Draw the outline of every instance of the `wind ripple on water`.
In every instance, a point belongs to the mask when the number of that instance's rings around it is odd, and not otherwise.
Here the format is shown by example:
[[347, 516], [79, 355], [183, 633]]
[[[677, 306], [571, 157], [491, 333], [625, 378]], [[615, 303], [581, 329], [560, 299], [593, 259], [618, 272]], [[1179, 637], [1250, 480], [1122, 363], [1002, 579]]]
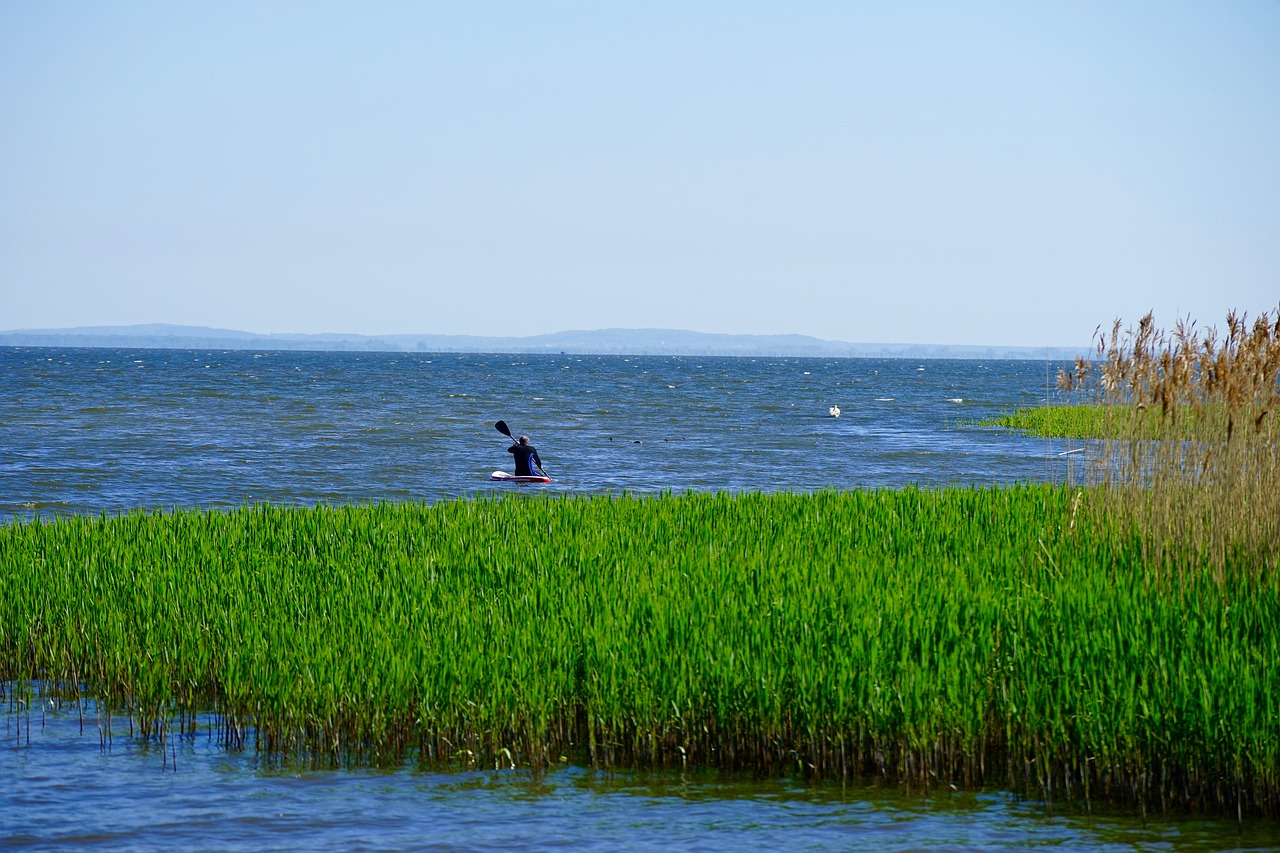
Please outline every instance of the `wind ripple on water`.
[[[1046, 366], [1039, 362], [1006, 362], [626, 356], [501, 356], [456, 354], [154, 351], [16, 348], [0, 352], [6, 394], [0, 395], [0, 422], [6, 426], [0, 516], [10, 520], [46, 510], [92, 514], [142, 508], [225, 506], [264, 501], [301, 504], [438, 499], [490, 493], [489, 471], [511, 467], [505, 438], [492, 428], [498, 418], [532, 439], [556, 482], [539, 493], [687, 490], [791, 490], [1063, 479], [1067, 463], [1045, 464], [1064, 448], [1041, 440], [972, 426], [976, 420], [1046, 399]], [[828, 417], [831, 404], [840, 405], [841, 418]]]
[[1192, 820], [1154, 822], [1132, 815], [1086, 817], [1048, 816], [1041, 806], [998, 793], [912, 795], [868, 785], [722, 777], [717, 774], [598, 772], [571, 765], [536, 774], [521, 770], [432, 772], [411, 767], [329, 770], [264, 762], [253, 751], [227, 752], [208, 736], [206, 718], [195, 735], [181, 735], [163, 751], [151, 742], [130, 739], [127, 721], [113, 717], [111, 746], [100, 750], [97, 711], [87, 703], [83, 732], [73, 707], [38, 711], [27, 740], [25, 714], [6, 713], [1, 727], [0, 848], [39, 851], [90, 849], [165, 851], [177, 849], [343, 851], [357, 849], [528, 850], [555, 847], [586, 850], [757, 849], [879, 851], [889, 849], [1037, 849], [1107, 851], [1142, 849], [1275, 849], [1277, 833], [1272, 823]]

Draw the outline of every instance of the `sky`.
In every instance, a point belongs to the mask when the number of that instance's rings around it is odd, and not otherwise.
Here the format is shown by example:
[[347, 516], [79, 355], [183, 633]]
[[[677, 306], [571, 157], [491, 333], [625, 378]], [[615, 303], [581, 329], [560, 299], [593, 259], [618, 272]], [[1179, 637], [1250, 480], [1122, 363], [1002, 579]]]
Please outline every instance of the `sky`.
[[849, 342], [1070, 346], [1090, 343], [1097, 327], [1152, 312], [1164, 327], [1183, 317], [1219, 326], [1231, 308], [1257, 315], [1280, 306], [1280, 1], [1166, 2], [600, 2], [72, 2], [0, 2], [0, 330], [164, 322], [276, 333], [531, 335], [571, 329], [666, 328], [737, 334], [801, 334]]

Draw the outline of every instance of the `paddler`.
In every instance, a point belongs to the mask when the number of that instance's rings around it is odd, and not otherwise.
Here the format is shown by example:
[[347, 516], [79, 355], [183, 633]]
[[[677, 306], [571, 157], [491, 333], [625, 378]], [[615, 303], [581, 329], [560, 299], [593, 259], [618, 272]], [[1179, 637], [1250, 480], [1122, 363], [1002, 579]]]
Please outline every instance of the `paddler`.
[[[542, 469], [542, 464], [536, 449], [530, 445], [528, 437], [521, 435], [517, 442], [508, 447], [508, 452], [513, 454], [515, 459], [515, 476], [546, 476]], [[536, 468], [536, 475], [530, 464], [531, 458]]]

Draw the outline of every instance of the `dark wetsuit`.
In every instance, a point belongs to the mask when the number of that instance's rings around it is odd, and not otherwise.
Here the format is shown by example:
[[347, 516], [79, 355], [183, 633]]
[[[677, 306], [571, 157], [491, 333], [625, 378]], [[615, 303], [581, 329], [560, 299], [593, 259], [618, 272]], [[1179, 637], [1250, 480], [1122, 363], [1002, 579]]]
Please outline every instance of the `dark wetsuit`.
[[[508, 448], [508, 452], [513, 454], [515, 458], [515, 476], [528, 476], [541, 475], [542, 463], [535, 448], [531, 445], [523, 445], [516, 443]], [[537, 470], [531, 470], [530, 459], [535, 463]]]

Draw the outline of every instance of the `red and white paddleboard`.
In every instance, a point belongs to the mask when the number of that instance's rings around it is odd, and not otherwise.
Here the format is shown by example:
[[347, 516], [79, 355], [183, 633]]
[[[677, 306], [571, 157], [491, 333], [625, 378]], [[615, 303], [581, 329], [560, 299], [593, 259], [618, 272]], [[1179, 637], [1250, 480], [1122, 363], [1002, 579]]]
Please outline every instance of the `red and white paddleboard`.
[[519, 476], [500, 471], [494, 471], [491, 475], [491, 480], [503, 482], [522, 483], [551, 483], [551, 478], [544, 476], [535, 475], [529, 476]]

